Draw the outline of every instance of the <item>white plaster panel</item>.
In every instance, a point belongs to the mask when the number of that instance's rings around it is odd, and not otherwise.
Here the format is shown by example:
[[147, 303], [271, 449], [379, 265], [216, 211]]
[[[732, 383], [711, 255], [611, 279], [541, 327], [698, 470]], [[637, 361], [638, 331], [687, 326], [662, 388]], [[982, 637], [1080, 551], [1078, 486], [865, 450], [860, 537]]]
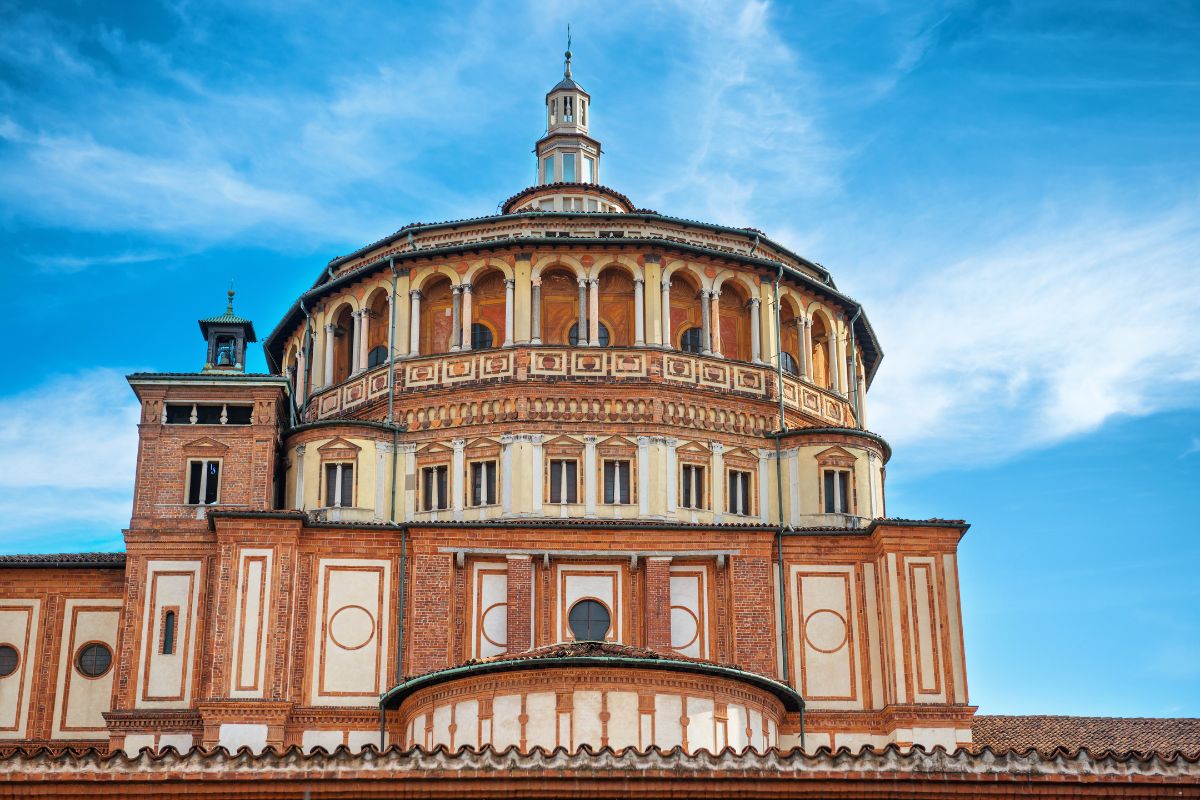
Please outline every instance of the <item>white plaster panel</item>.
[[519, 716], [521, 712], [521, 695], [500, 695], [493, 698], [492, 739], [496, 750], [502, 750], [512, 745], [520, 746], [520, 729]]
[[860, 690], [861, 672], [858, 663], [858, 626], [854, 570], [852, 566], [792, 566], [793, 615], [796, 657], [800, 675], [800, 691], [812, 708], [855, 709], [863, 707]]
[[[359, 752], [368, 744], [379, 747], [380, 743], [379, 732], [376, 730], [360, 730], [346, 732], [346, 745], [351, 752]], [[386, 732], [384, 738], [384, 747], [386, 748], [388, 742]]]
[[708, 656], [707, 570], [703, 567], [681, 567], [671, 567], [670, 574], [671, 635], [671, 648], [677, 652], [688, 657], [703, 658]]
[[504, 654], [507, 650], [507, 568], [505, 563], [489, 563], [477, 563], [473, 569], [473, 579], [472, 652], [474, 658], [484, 658]]
[[123, 747], [124, 752], [131, 754], [136, 754], [143, 749], [154, 749], [156, 746], [156, 737], [152, 734], [131, 734], [125, 736]]
[[158, 747], [161, 750], [169, 746], [174, 747], [179, 753], [187, 753], [192, 747], [194, 742], [194, 738], [192, 734], [179, 733], [177, 734], [163, 734], [159, 736]]
[[0, 680], [0, 739], [26, 739], [26, 728], [35, 663], [34, 650], [37, 639], [41, 600], [15, 600], [0, 600], [0, 643], [10, 644], [18, 651], [20, 660], [16, 671]]
[[89, 678], [78, 671], [74, 665], [75, 654], [86, 644], [94, 642], [103, 643], [114, 652], [122, 602], [118, 599], [68, 599], [64, 606], [64, 622], [60, 652], [52, 731], [52, 739], [83, 739], [106, 735], [107, 727], [102, 714], [110, 708], [115, 665], [98, 678]]
[[269, 629], [274, 551], [270, 549], [247, 549], [238, 552], [238, 586], [234, 608], [232, 651], [235, 655], [233, 667], [230, 671], [230, 696], [241, 698], [260, 698], [264, 696], [266, 680], [267, 633]]
[[450, 729], [452, 718], [452, 705], [443, 705], [436, 708], [433, 713], [432, 739], [431, 744], [434, 748], [440, 745], [452, 748], [452, 737]]
[[695, 752], [703, 748], [710, 752], [716, 752], [715, 737], [715, 719], [714, 702], [711, 698], [688, 697], [686, 701], [687, 736], [689, 752]]
[[574, 638], [568, 623], [568, 612], [575, 602], [587, 598], [598, 600], [607, 606], [612, 616], [612, 622], [607, 641], [623, 642], [624, 632], [623, 619], [623, 591], [624, 567], [615, 565], [564, 565], [557, 565], [559, 601], [556, 611], [559, 641], [570, 641]]
[[218, 734], [219, 738], [218, 744], [226, 748], [231, 752], [236, 752], [238, 748], [246, 747], [255, 753], [259, 753], [267, 747], [268, 726], [263, 724], [226, 723], [220, 725]]
[[572, 749], [576, 749], [585, 742], [594, 748], [598, 748], [601, 737], [601, 724], [600, 720], [601, 706], [601, 693], [597, 691], [575, 691], [573, 698], [573, 734]]
[[454, 733], [452, 747], [456, 750], [463, 747], [478, 748], [480, 743], [479, 736], [479, 704], [477, 700], [468, 700], [455, 704], [455, 724], [456, 728]]
[[966, 703], [968, 697], [962, 645], [961, 616], [957, 579], [956, 556], [946, 554], [943, 559], [944, 582], [947, 607], [948, 629], [948, 650], [950, 654], [954, 681], [954, 703]]
[[677, 695], [655, 694], [655, 727], [654, 744], [663, 749], [668, 749], [682, 744], [682, 738], [683, 730], [681, 724], [683, 709], [682, 698]]
[[609, 714], [608, 729], [608, 738], [610, 746], [617, 750], [627, 747], [640, 748], [640, 731], [638, 697], [637, 692], [620, 692], [614, 691], [607, 694], [607, 709]]
[[[197, 617], [196, 610], [202, 579], [202, 562], [197, 560], [181, 561], [147, 561], [145, 599], [140, 646], [140, 662], [142, 666], [137, 688], [138, 708], [185, 708], [190, 706], [196, 646]], [[175, 646], [171, 654], [162, 654], [160, 637], [162, 616], [168, 608], [177, 610]]]
[[728, 745], [739, 752], [750, 745], [750, 737], [748, 733], [749, 718], [746, 709], [743, 705], [732, 705], [727, 706], [727, 733]]
[[910, 628], [910, 649], [913, 662], [913, 688], [916, 702], [942, 702], [945, 698], [944, 672], [941, 655], [940, 604], [937, 596], [936, 565], [932, 558], [909, 558], [904, 561], [908, 586], [908, 621]]
[[557, 698], [554, 692], [529, 693], [526, 697], [525, 713], [527, 717], [525, 736], [527, 747], [541, 746], [549, 751], [557, 747]]
[[305, 730], [302, 736], [302, 746], [305, 752], [310, 752], [319, 746], [330, 752], [343, 744], [343, 733], [339, 730]]
[[871, 708], [882, 708], [885, 702], [881, 660], [883, 645], [880, 632], [880, 616], [875, 575], [875, 564], [866, 562], [863, 566], [864, 583], [862, 590], [865, 611], [868, 659], [871, 679]]
[[389, 607], [391, 562], [386, 560], [352, 559], [322, 559], [319, 564], [316, 602], [318, 647], [314, 648], [312, 696], [314, 705], [344, 705], [359, 706], [376, 705], [379, 696], [385, 689], [390, 620]]

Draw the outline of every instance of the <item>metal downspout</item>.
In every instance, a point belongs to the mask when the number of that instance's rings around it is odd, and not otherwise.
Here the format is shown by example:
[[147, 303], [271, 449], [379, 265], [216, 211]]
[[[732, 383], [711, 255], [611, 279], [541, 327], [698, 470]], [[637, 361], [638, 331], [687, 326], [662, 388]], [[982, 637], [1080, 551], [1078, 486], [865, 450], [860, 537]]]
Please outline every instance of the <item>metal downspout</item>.
[[[779, 436], [775, 436], [775, 444], [778, 523], [776, 537], [781, 650], [781, 676], [784, 683], [789, 681], [789, 663], [787, 649], [787, 639], [784, 565], [782, 544], [783, 526], [784, 522], [781, 448]], [[783, 265], [780, 261], [774, 285], [774, 303], [777, 351], [776, 357], [777, 369], [777, 388], [779, 400], [780, 432], [786, 431], [785, 411], [783, 393], [782, 349], [781, 330], [781, 316], [779, 288], [783, 272]]]
[[308, 399], [308, 389], [310, 381], [309, 377], [311, 373], [312, 352], [310, 347], [311, 323], [311, 315], [305, 306], [303, 298], [300, 299], [300, 308], [306, 319], [305, 326], [305, 330], [302, 342], [302, 347], [306, 349], [305, 356], [305, 370], [306, 374], [300, 377], [302, 384], [301, 400], [300, 409], [306, 408]]

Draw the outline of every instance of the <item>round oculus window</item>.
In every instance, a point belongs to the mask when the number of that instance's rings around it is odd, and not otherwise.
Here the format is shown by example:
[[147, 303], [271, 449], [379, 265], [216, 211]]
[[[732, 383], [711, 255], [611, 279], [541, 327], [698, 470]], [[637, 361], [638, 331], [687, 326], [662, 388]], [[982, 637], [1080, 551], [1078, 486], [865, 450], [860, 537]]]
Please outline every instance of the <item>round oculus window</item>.
[[75, 660], [77, 670], [86, 677], [95, 678], [102, 676], [108, 671], [112, 663], [112, 652], [107, 646], [101, 643], [90, 643], [80, 649]]
[[20, 661], [19, 653], [13, 645], [4, 644], [0, 646], [0, 678], [9, 676], [16, 671]]
[[611, 626], [611, 617], [606, 605], [594, 600], [586, 599], [573, 604], [568, 615], [568, 622], [576, 641], [604, 641]]

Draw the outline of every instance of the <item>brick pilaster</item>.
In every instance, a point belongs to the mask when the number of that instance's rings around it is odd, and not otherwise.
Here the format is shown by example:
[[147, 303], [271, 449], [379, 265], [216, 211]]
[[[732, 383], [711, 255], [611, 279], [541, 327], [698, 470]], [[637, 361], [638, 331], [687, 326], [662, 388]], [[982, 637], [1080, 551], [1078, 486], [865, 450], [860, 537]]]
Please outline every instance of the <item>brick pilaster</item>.
[[507, 652], [512, 653], [519, 653], [532, 649], [532, 600], [533, 568], [532, 557], [527, 555], [508, 555], [507, 560]]
[[671, 647], [670, 586], [670, 571], [671, 557], [650, 557], [645, 559], [644, 607], [645, 611], [645, 646], [649, 649], [664, 653], [670, 652]]
[[436, 554], [418, 554], [413, 557], [412, 580], [412, 633], [409, 645], [410, 658], [409, 671], [415, 675], [448, 667], [451, 623], [451, 606], [452, 556]]
[[730, 561], [734, 632], [734, 661], [746, 670], [772, 677], [776, 676], [776, 607], [771, 572], [772, 564], [768, 558], [745, 556], [733, 556]]

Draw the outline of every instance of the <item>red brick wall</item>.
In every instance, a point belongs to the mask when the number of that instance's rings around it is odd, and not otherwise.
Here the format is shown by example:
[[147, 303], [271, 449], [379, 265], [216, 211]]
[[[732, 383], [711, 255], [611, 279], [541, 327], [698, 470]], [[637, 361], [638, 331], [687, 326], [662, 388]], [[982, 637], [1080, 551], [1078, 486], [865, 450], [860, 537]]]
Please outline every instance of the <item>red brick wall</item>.
[[507, 556], [507, 649], [509, 653], [517, 653], [531, 649], [532, 643], [531, 613], [533, 569], [532, 558], [528, 556]]

